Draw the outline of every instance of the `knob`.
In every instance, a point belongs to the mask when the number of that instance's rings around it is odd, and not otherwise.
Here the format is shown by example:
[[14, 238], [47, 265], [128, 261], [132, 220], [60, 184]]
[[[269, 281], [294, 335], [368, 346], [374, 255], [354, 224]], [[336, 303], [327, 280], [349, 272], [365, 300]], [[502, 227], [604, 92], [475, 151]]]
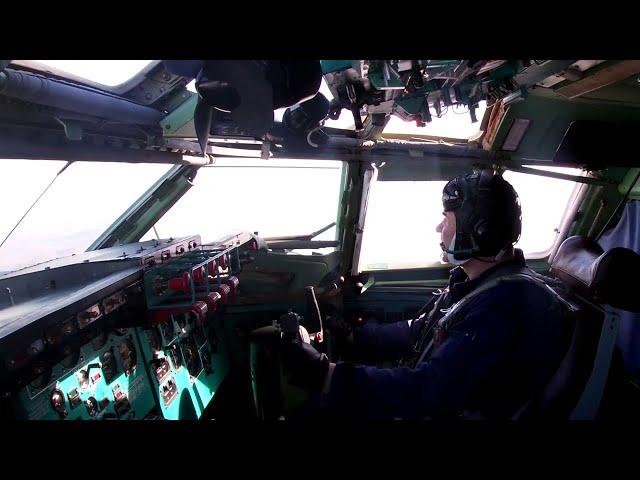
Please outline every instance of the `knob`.
[[160, 335], [156, 327], [153, 327], [146, 330], [147, 338], [152, 349], [152, 350], [156, 351], [160, 350], [162, 343], [162, 339], [161, 341]]
[[199, 285], [203, 284], [205, 283], [207, 279], [206, 272], [204, 266], [201, 266], [193, 270], [193, 274], [192, 274], [194, 282]]
[[58, 389], [54, 389], [51, 394], [50, 400], [51, 404], [55, 411], [59, 414], [61, 418], [67, 417], [67, 411], [65, 407], [65, 400], [64, 395], [62, 391]]
[[126, 339], [120, 343], [119, 347], [119, 351], [122, 363], [123, 368], [127, 376], [131, 374], [137, 363], [137, 355], [135, 347], [131, 341]]
[[65, 335], [69, 335], [73, 333], [74, 326], [73, 325], [73, 321], [71, 320], [69, 320], [62, 324], [62, 330]]
[[224, 254], [218, 258], [218, 262], [221, 268], [224, 270], [227, 268], [228, 264], [227, 254], [226, 253]]
[[80, 370], [77, 374], [78, 383], [80, 387], [81, 388], [85, 388], [88, 386], [89, 378], [87, 370]]
[[226, 284], [220, 284], [222, 285], [217, 285], [211, 289], [213, 290], [211, 291], [217, 292], [220, 296], [220, 304], [224, 306], [227, 302], [231, 294], [231, 287], [230, 287]]
[[212, 276], [216, 276], [218, 272], [218, 264], [216, 260], [215, 259], [213, 260], [207, 264], [207, 268], [208, 274]]
[[112, 348], [110, 348], [104, 352], [101, 357], [101, 364], [106, 383], [110, 383], [112, 379], [116, 376], [117, 372], [117, 368], [115, 360], [113, 353]]
[[44, 362], [39, 362], [34, 365], [32, 372], [35, 377], [30, 384], [32, 388], [39, 389], [44, 388], [48, 383], [51, 377], [52, 371]]
[[55, 326], [49, 329], [46, 331], [45, 336], [47, 343], [51, 346], [56, 345], [59, 341], [61, 337], [61, 331], [62, 330]]
[[97, 413], [99, 408], [97, 400], [93, 397], [90, 397], [86, 400], [85, 405], [89, 416], [94, 417]]
[[96, 318], [99, 314], [99, 312], [95, 310], [87, 310], [89, 311], [84, 311], [79, 314], [79, 317], [84, 320], [88, 320], [94, 318]]
[[235, 276], [229, 276], [223, 281], [226, 285], [230, 287], [230, 295], [234, 295], [236, 294], [238, 290], [239, 282], [238, 278]]

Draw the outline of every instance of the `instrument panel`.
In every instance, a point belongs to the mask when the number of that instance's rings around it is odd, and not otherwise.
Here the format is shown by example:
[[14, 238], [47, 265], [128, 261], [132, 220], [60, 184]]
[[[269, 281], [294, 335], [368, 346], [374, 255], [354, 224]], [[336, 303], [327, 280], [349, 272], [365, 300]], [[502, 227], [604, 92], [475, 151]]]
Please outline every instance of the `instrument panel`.
[[125, 328], [106, 335], [103, 331], [78, 351], [72, 353], [49, 372], [45, 372], [25, 386], [18, 394], [18, 416], [25, 419], [52, 420], [58, 419], [75, 420], [104, 419], [139, 419], [151, 412], [155, 403], [135, 328]]
[[228, 372], [229, 366], [226, 353], [226, 345], [218, 339], [222, 336], [221, 318], [217, 315], [208, 325], [200, 325], [195, 317], [186, 314], [172, 316], [164, 323], [143, 328], [139, 330], [144, 359], [150, 367], [150, 377], [154, 390], [158, 392], [159, 408], [163, 417], [167, 419], [181, 419], [200, 418]]
[[[0, 305], [0, 395], [11, 400], [12, 417], [39, 420], [141, 419], [145, 418], [194, 419], [201, 417], [228, 373], [229, 365], [223, 326], [224, 308], [240, 290], [236, 274], [241, 268], [238, 250], [256, 248], [251, 236], [239, 236], [202, 248], [199, 236], [138, 243], [75, 256], [73, 260], [56, 260], [0, 278], [0, 288], [7, 288], [13, 295], [10, 304]], [[164, 283], [163, 289], [157, 290], [158, 280]], [[44, 285], [51, 288], [35, 288]]]

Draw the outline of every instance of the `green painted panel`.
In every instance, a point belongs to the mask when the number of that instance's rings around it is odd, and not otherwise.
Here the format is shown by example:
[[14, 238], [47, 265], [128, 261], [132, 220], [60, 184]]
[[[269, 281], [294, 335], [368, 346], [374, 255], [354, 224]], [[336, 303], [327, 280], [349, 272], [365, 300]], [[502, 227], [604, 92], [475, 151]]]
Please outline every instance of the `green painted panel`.
[[501, 123], [493, 147], [500, 149], [515, 119], [519, 118], [530, 119], [531, 123], [521, 142], [517, 151], [513, 156], [515, 159], [528, 158], [544, 160], [552, 160], [570, 124], [576, 120], [593, 120], [632, 123], [640, 124], [640, 109], [614, 105], [606, 105], [577, 100], [568, 100], [556, 98], [548, 98], [540, 95], [536, 95], [534, 90], [525, 101], [511, 105]]
[[[631, 168], [627, 173], [620, 184], [618, 190], [620, 194], [624, 195], [629, 189], [640, 171], [640, 168]], [[640, 181], [636, 181], [629, 195], [630, 199], [636, 200], [640, 199]]]
[[321, 60], [321, 66], [323, 75], [329, 73], [347, 69], [353, 67], [353, 60]]
[[[81, 347], [77, 364], [65, 368], [61, 363], [55, 366], [50, 380], [44, 388], [34, 388], [29, 384], [18, 393], [19, 417], [26, 419], [55, 420], [62, 418], [53, 408], [50, 401], [52, 390], [57, 389], [63, 393], [67, 414], [63, 419], [70, 420], [113, 419], [140, 419], [150, 413], [155, 403], [138, 341], [134, 329], [125, 329], [122, 335], [111, 333], [102, 347], [95, 348], [93, 341]], [[137, 354], [136, 366], [128, 375], [123, 371], [122, 362], [119, 353], [119, 345], [127, 339], [135, 346]], [[115, 375], [110, 374], [104, 367], [105, 353], [110, 353], [116, 367], [113, 371]], [[94, 417], [90, 414], [86, 404], [90, 398], [95, 399], [99, 407]], [[87, 371], [88, 377], [86, 382], [80, 380], [83, 371]], [[95, 365], [90, 369], [86, 369], [90, 365]]]
[[[228, 356], [224, 342], [219, 341], [222, 335], [219, 315], [211, 315], [207, 325], [200, 326], [190, 319], [177, 314], [160, 326], [147, 327], [138, 331], [145, 360], [150, 367], [150, 377], [161, 414], [165, 419], [179, 420], [200, 418], [228, 372]], [[162, 345], [159, 349], [154, 346], [153, 336], [160, 339]]]
[[198, 99], [198, 95], [194, 93], [191, 97], [172, 112], [161, 120], [160, 125], [165, 136], [173, 135], [193, 120], [194, 114]]

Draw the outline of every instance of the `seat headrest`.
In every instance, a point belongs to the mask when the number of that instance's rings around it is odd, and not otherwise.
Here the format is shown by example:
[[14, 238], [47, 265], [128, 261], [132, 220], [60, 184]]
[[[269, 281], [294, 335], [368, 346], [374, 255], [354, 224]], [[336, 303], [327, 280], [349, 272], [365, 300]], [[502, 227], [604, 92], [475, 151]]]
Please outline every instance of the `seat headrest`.
[[635, 283], [631, 279], [633, 275], [640, 271], [640, 256], [632, 250], [620, 247], [614, 248], [605, 252], [595, 240], [582, 236], [574, 236], [566, 239], [561, 245], [551, 264], [551, 273], [560, 280], [567, 284], [581, 295], [597, 303], [610, 305], [614, 307], [633, 312], [640, 312], [640, 296]]

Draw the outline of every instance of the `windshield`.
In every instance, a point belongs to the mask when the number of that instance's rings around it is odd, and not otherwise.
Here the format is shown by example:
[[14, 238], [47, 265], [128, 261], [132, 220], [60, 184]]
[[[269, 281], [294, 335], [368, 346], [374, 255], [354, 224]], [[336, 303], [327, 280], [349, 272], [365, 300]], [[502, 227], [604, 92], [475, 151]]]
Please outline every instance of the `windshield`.
[[[196, 233], [201, 235], [203, 242], [210, 242], [235, 231], [247, 231], [256, 232], [263, 238], [310, 234], [319, 230], [337, 220], [343, 163], [338, 161], [290, 159], [271, 159], [267, 161], [235, 158], [231, 159], [217, 158], [215, 164], [200, 168], [192, 187], [157, 223], [141, 240], [148, 240], [157, 237], [182, 236]], [[337, 227], [333, 226], [315, 237], [314, 240], [335, 240]], [[328, 253], [330, 249], [315, 249], [316, 253]], [[314, 253], [298, 251], [293, 253]]]
[[[3, 206], [3, 213], [0, 219], [0, 243], [4, 242], [0, 248], [0, 274], [19, 269], [52, 259], [82, 252], [136, 200], [170, 169], [172, 165], [160, 164], [136, 164], [109, 162], [74, 162], [56, 178], [57, 173], [67, 164], [62, 161], [26, 160], [0, 160], [0, 200]], [[5, 239], [38, 197], [53, 180], [51, 186], [5, 241]]]

